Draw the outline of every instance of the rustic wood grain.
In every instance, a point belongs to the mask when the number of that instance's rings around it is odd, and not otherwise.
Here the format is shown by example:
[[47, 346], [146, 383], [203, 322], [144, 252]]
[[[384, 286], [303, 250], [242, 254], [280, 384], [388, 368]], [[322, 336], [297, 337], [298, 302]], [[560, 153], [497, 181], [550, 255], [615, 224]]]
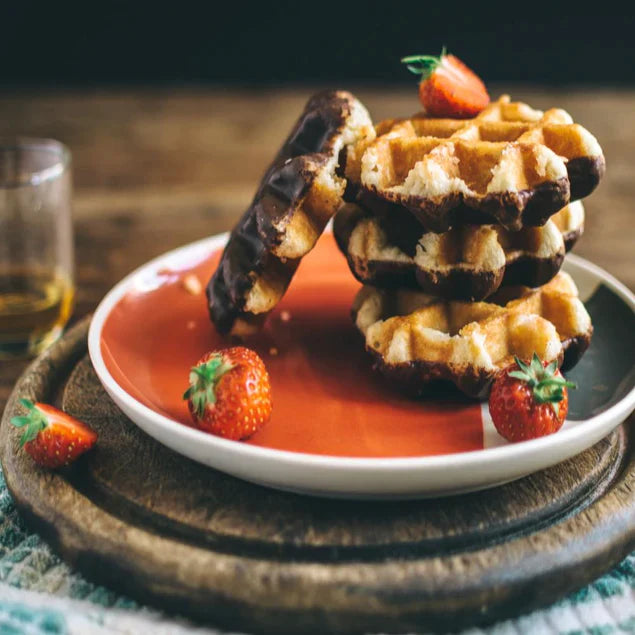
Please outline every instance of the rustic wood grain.
[[[0, 96], [0, 136], [17, 134], [58, 138], [72, 149], [75, 187], [74, 204], [78, 293], [75, 320], [92, 310], [110, 287], [132, 269], [168, 249], [230, 228], [251, 198], [257, 182], [312, 90], [229, 90], [219, 89], [173, 89], [125, 91], [25, 92]], [[538, 107], [562, 106], [598, 137], [607, 158], [607, 173], [599, 187], [585, 203], [587, 211], [586, 232], [574, 250], [610, 271], [631, 288], [635, 288], [631, 206], [635, 196], [635, 181], [631, 176], [635, 161], [635, 91], [549, 89], [503, 86], [491, 88], [492, 96], [507, 92]], [[410, 114], [418, 108], [415, 89], [352, 89], [377, 119]], [[0, 407], [4, 406], [12, 385], [26, 366], [26, 362], [1, 362], [0, 367]]]
[[[156, 443], [125, 418], [106, 396], [86, 358], [86, 319], [39, 359], [20, 380], [0, 426], [0, 453], [8, 486], [23, 515], [70, 562], [91, 578], [111, 585], [141, 600], [229, 627], [273, 632], [378, 631], [404, 632], [471, 625], [533, 610], [588, 582], [620, 560], [635, 544], [635, 454], [631, 428], [623, 426], [576, 459], [493, 490], [436, 501], [382, 502], [325, 501], [264, 489], [198, 465]], [[17, 394], [33, 399], [60, 400], [66, 409], [90, 422], [100, 433], [99, 447], [65, 472], [53, 473], [37, 468], [25, 453], [17, 451], [19, 432], [7, 422], [18, 409]]]

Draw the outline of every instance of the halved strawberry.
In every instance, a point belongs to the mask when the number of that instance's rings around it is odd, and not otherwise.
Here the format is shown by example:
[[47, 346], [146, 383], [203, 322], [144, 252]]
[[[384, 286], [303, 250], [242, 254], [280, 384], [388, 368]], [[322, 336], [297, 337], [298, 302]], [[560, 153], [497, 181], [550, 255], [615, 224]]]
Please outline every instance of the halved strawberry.
[[24, 448], [39, 465], [50, 468], [55, 468], [69, 464], [82, 454], [92, 448], [97, 440], [97, 434], [90, 427], [60, 410], [50, 405], [37, 402], [35, 404], [26, 399], [20, 399], [20, 403], [28, 410], [28, 414], [24, 416], [12, 417], [11, 422], [14, 426], [25, 429], [19, 444]]
[[440, 56], [416, 55], [404, 57], [401, 62], [407, 64], [407, 68], [412, 72], [421, 76], [419, 91], [420, 100], [427, 114], [437, 117], [466, 118], [475, 116], [487, 106], [490, 100], [489, 95], [482, 80], [460, 60], [443, 49]]

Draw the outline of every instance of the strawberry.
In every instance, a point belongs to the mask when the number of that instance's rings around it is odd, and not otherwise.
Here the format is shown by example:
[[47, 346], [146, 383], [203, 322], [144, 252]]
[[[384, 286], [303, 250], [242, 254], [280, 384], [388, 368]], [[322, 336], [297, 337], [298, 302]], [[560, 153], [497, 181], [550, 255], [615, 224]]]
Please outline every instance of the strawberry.
[[203, 356], [191, 370], [189, 377], [190, 386], [182, 398], [189, 400], [188, 405], [194, 424], [203, 431], [237, 441], [253, 434], [268, 421], [271, 415], [272, 405], [269, 377], [263, 361], [254, 350], [239, 346], [221, 350], [213, 351]]
[[17, 427], [26, 427], [19, 443], [39, 465], [50, 468], [57, 468], [71, 463], [94, 446], [97, 440], [97, 434], [87, 425], [64, 412], [50, 405], [37, 402], [35, 404], [26, 399], [20, 399], [20, 403], [28, 410], [28, 415], [13, 417], [10, 422]]
[[489, 398], [489, 408], [493, 423], [499, 433], [508, 440], [513, 442], [531, 439], [557, 432], [564, 422], [568, 409], [568, 395], [567, 388], [576, 388], [575, 384], [564, 379], [558, 368], [557, 361], [543, 364], [535, 353], [530, 363], [524, 363], [515, 356], [515, 362], [499, 374], [492, 387]]
[[473, 117], [483, 110], [488, 104], [490, 99], [484, 84], [478, 76], [454, 55], [446, 54], [444, 48], [439, 56], [416, 55], [405, 57], [401, 60], [411, 72], [421, 76], [421, 81], [419, 85], [419, 94], [420, 100], [427, 114], [436, 117], [465, 118]]

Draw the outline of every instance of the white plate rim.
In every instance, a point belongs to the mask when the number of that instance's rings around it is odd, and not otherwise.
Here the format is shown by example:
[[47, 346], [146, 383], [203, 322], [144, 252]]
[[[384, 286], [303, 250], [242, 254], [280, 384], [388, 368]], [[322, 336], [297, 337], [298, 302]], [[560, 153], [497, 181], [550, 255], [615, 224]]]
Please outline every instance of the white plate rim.
[[[471, 469], [493, 461], [515, 461], [528, 458], [556, 445], [575, 445], [593, 429], [606, 428], [605, 434], [627, 418], [635, 407], [635, 387], [614, 405], [595, 416], [582, 421], [576, 421], [576, 425], [552, 435], [519, 443], [436, 456], [374, 458], [330, 456], [281, 450], [251, 445], [214, 436], [184, 425], [151, 409], [137, 400], [120, 386], [108, 371], [101, 352], [101, 333], [105, 322], [112, 309], [136, 279], [167, 265], [166, 261], [179, 261], [185, 256], [189, 256], [190, 264], [196, 261], [194, 254], [204, 251], [208, 253], [223, 246], [230, 235], [226, 232], [202, 239], [162, 254], [142, 265], [126, 276], [107, 293], [93, 314], [88, 335], [88, 348], [91, 361], [100, 381], [110, 395], [119, 399], [131, 412], [137, 412], [153, 425], [180, 436], [185, 443], [205, 444], [211, 449], [235, 454], [239, 460], [260, 459], [273, 460], [297, 467], [327, 468], [334, 471], [395, 472], [431, 469]], [[569, 253], [565, 259], [573, 265], [590, 273], [614, 292], [635, 312], [635, 296], [626, 286], [600, 267], [578, 256]]]

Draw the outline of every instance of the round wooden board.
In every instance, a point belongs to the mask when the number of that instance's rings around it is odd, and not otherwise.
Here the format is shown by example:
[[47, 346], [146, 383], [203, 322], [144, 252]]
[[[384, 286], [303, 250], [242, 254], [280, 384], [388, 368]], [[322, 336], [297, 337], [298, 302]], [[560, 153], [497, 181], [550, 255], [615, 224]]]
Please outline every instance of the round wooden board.
[[[402, 502], [358, 502], [325, 500], [279, 492], [248, 484], [185, 459], [146, 436], [115, 407], [101, 387], [86, 356], [87, 319], [72, 330], [24, 373], [9, 402], [0, 429], [0, 447], [6, 482], [22, 513], [67, 561], [91, 578], [147, 603], [230, 628], [272, 632], [377, 631], [402, 632], [481, 624], [532, 610], [586, 584], [613, 566], [635, 547], [635, 444], [627, 424], [586, 452], [555, 467], [492, 490], [442, 499]], [[18, 447], [19, 432], [7, 423], [19, 408], [17, 397], [54, 401], [98, 429], [99, 447], [63, 473], [39, 470]]]

